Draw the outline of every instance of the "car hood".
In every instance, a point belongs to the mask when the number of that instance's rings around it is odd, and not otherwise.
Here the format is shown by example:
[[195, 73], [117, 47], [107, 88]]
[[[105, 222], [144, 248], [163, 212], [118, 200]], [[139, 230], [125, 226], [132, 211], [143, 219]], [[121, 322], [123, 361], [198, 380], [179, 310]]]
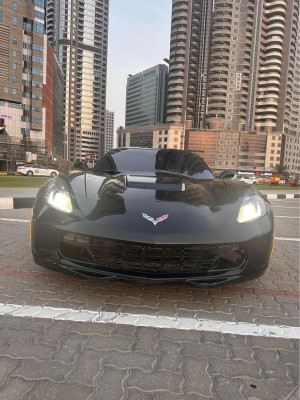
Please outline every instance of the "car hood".
[[[227, 231], [236, 230], [238, 213], [244, 196], [256, 193], [254, 189], [245, 183], [232, 180], [195, 180], [182, 176], [167, 174], [158, 174], [154, 176], [118, 175], [113, 177], [86, 173], [77, 173], [69, 175], [69, 180], [78, 208], [84, 217], [83, 229], [88, 233], [93, 223], [97, 234], [118, 239], [123, 238], [134, 241], [141, 240], [155, 242], [158, 234], [161, 240], [176, 242], [192, 242], [197, 234], [203, 236], [201, 240], [209, 242], [218, 242], [221, 231], [223, 242]], [[160, 222], [156, 219], [165, 216]]]

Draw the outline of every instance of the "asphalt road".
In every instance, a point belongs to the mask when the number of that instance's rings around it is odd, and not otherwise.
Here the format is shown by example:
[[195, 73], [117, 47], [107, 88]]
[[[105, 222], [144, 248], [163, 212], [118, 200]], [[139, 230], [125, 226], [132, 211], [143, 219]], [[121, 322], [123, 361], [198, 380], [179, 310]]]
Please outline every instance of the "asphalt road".
[[[277, 200], [273, 202], [277, 236], [273, 258], [265, 275], [258, 280], [220, 289], [205, 290], [186, 286], [148, 286], [120, 283], [95, 283], [74, 279], [62, 274], [53, 273], [37, 266], [32, 261], [29, 243], [29, 222], [30, 210], [0, 210], [0, 232], [1, 236], [0, 255], [0, 313], [11, 314], [0, 316], [0, 400], [122, 400], [266, 399], [271, 400], [299, 399], [299, 340], [287, 338], [289, 330], [293, 333], [299, 325], [299, 200]], [[99, 314], [100, 323], [91, 322], [91, 316]], [[172, 323], [179, 320], [175, 328]]]

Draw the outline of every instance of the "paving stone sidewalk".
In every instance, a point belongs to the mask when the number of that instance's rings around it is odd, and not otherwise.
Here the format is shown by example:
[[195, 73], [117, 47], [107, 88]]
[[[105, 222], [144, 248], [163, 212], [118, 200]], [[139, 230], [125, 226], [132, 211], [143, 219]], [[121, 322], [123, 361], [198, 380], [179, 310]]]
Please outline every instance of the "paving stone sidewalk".
[[35, 320], [28, 318], [0, 317], [0, 400], [67, 400], [157, 400], [242, 399], [285, 400], [297, 389], [299, 373], [298, 341], [291, 340], [236, 336], [213, 333], [119, 326], [108, 324], [71, 323], [59, 321]]

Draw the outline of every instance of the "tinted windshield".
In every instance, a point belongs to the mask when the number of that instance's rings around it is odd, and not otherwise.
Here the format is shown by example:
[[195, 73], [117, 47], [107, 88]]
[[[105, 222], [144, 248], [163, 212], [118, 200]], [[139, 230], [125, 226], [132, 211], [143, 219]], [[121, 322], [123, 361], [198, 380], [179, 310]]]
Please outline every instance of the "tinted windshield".
[[164, 172], [189, 176], [198, 179], [215, 179], [209, 168], [203, 160], [195, 154], [179, 150], [165, 149], [160, 150], [150, 149], [118, 149], [110, 152], [97, 163], [94, 169], [94, 173], [109, 173], [113, 174], [117, 172], [131, 174], [154, 174], [160, 172]]

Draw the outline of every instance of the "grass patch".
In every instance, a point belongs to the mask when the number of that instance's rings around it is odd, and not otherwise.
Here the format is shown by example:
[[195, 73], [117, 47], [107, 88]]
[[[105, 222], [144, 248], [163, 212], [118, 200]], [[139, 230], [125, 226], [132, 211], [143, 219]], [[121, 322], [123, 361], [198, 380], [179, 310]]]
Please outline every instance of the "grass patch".
[[0, 176], [0, 188], [39, 188], [46, 182], [51, 178], [45, 177], [41, 177], [9, 176]]
[[272, 190], [276, 191], [287, 190], [299, 190], [299, 186], [295, 187], [293, 187], [289, 185], [280, 185], [276, 186], [276, 185], [263, 184], [261, 185], [255, 185], [254, 187], [259, 190]]

